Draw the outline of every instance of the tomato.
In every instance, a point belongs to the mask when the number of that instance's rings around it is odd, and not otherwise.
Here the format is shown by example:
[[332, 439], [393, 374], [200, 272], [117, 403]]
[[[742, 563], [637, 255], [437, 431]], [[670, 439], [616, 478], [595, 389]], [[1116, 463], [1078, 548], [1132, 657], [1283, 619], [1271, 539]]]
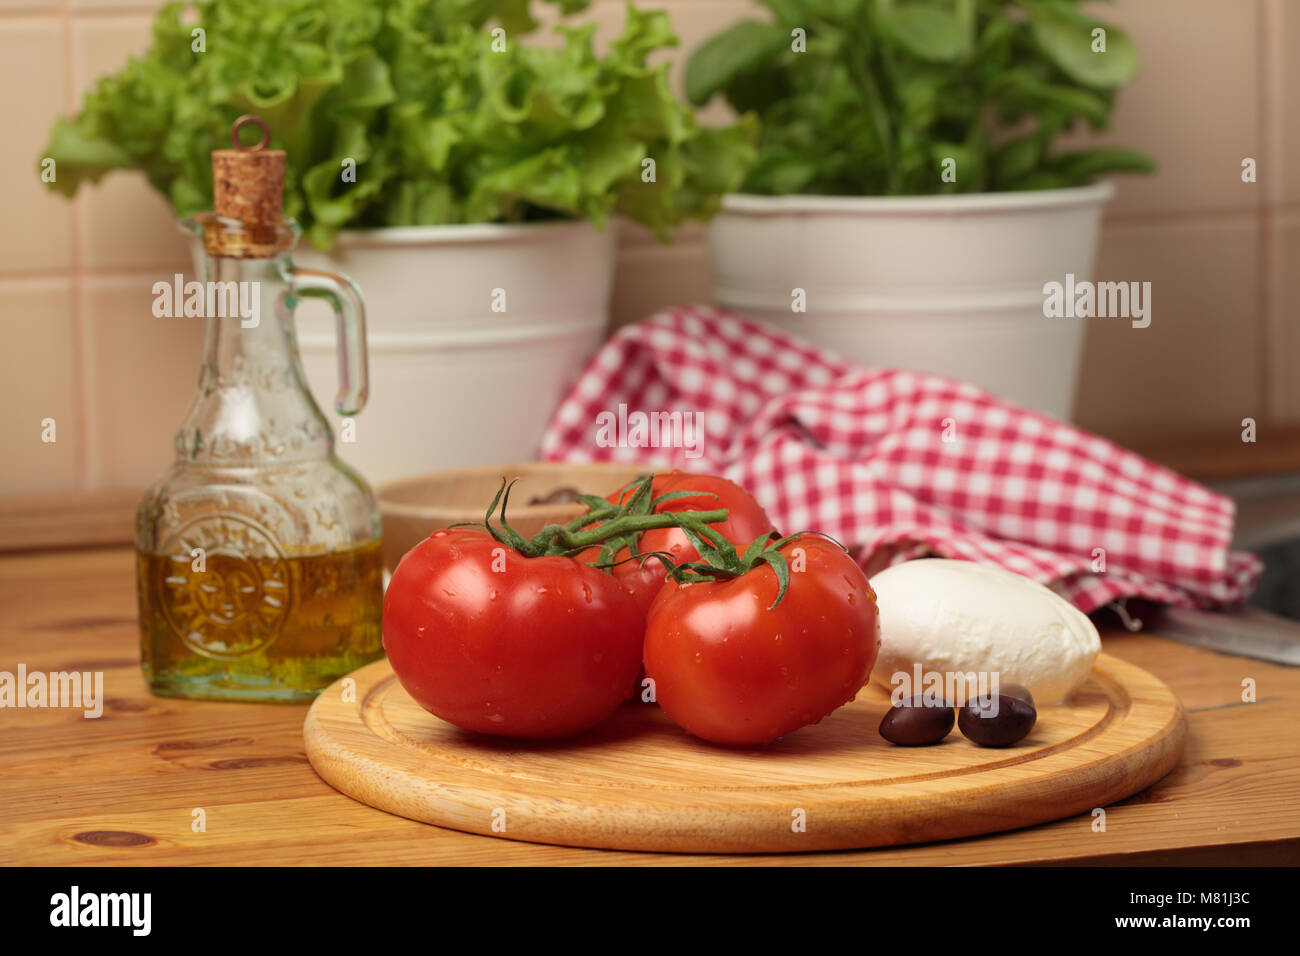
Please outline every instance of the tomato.
[[634, 599], [608, 574], [570, 558], [558, 556], [529, 557], [502, 544], [481, 530], [438, 530], [405, 555], [394, 572], [383, 605], [383, 643], [397, 678], [416, 702], [440, 718], [467, 730], [519, 738], [547, 739], [582, 733], [610, 715], [629, 695], [640, 666], [644, 615]]
[[790, 568], [788, 589], [773, 609], [779, 590], [778, 576], [769, 563], [759, 563], [735, 577], [712, 581], [667, 582], [652, 606], [645, 635], [644, 664], [660, 706], [673, 721], [694, 736], [725, 745], [761, 745], [819, 720], [853, 698], [867, 680], [881, 644], [875, 594], [861, 569], [839, 545], [818, 536], [802, 535], [776, 548]]
[[[728, 509], [727, 519], [711, 525], [728, 540], [748, 542], [775, 529], [761, 505], [739, 485], [722, 477], [674, 471], [653, 476], [653, 497], [676, 491], [698, 491], [703, 494], [670, 500], [655, 508], [655, 513], [676, 512], [696, 512], [717, 509]], [[642, 563], [631, 558], [630, 548], [623, 548], [614, 558], [618, 563], [609, 570], [617, 580], [634, 595], [640, 607], [647, 612], [664, 584], [666, 571], [660, 560], [652, 558]], [[698, 552], [681, 528], [665, 528], [646, 531], [639, 537], [638, 550], [642, 555], [657, 551], [669, 554], [675, 564], [698, 560]], [[590, 563], [598, 560], [601, 548], [596, 547], [580, 552], [577, 559]], [[624, 492], [617, 491], [607, 496], [608, 501], [618, 504]]]

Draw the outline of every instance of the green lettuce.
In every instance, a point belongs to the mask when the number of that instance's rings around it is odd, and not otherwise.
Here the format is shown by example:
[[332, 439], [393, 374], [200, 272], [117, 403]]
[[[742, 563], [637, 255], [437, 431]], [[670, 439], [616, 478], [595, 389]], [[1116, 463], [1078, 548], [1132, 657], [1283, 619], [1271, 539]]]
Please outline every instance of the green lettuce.
[[[667, 13], [627, 6], [625, 27], [602, 57], [593, 50], [593, 27], [558, 26], [556, 41], [543, 46], [522, 39], [539, 27], [529, 0], [211, 0], [167, 5], [155, 17], [151, 49], [97, 83], [77, 116], [56, 120], [44, 156], [56, 160], [55, 189], [68, 196], [114, 169], [139, 170], [183, 217], [213, 205], [209, 151], [229, 145], [230, 126], [240, 114], [253, 113], [268, 121], [273, 147], [287, 150], [285, 213], [298, 219], [312, 244], [326, 249], [341, 228], [579, 218], [602, 225], [615, 214], [639, 221], [662, 236], [686, 219], [708, 219], [741, 180], [754, 157], [755, 124], [751, 118], [723, 128], [701, 128], [691, 107], [675, 98], [667, 83], [668, 63], [649, 64], [652, 55], [677, 44]], [[589, 0], [546, 0], [566, 15], [584, 10]], [[355, 177], [342, 175], [347, 160], [355, 164]]]

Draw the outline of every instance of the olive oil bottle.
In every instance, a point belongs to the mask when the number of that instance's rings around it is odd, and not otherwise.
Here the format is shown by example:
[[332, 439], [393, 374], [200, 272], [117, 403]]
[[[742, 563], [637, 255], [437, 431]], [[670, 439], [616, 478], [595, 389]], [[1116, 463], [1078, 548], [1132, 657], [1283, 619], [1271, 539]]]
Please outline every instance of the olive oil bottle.
[[[213, 151], [215, 211], [187, 220], [199, 282], [186, 284], [186, 298], [202, 304], [206, 326], [204, 352], [195, 399], [175, 438], [175, 461], [145, 494], [136, 513], [137, 580], [144, 674], [155, 694], [213, 699], [294, 701], [309, 699], [338, 677], [381, 655], [382, 569], [379, 520], [372, 492], [364, 480], [334, 455], [334, 435], [305, 383], [291, 317], [302, 296], [322, 297], [335, 309], [339, 332], [341, 385], [335, 404], [341, 415], [352, 416], [363, 408], [368, 390], [363, 304], [356, 286], [343, 276], [295, 267], [289, 256], [299, 235], [297, 225], [281, 215], [285, 153], [266, 149], [270, 130], [256, 117], [241, 117], [232, 130], [233, 149]], [[263, 141], [250, 149], [241, 144], [239, 130], [251, 122], [262, 128]]]

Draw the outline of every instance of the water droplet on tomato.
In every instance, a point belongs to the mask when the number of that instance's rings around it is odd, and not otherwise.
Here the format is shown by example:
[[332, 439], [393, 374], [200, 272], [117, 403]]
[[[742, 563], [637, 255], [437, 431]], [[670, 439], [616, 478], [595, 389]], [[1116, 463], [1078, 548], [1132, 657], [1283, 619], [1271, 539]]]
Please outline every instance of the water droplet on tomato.
[[694, 656], [695, 663], [699, 664], [702, 663], [702, 654], [697, 651]]

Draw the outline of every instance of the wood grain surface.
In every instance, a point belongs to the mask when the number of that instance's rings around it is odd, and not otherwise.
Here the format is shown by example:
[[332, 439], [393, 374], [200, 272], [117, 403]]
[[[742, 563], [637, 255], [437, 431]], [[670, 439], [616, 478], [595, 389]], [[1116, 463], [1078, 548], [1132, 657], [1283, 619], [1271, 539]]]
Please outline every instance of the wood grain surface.
[[[199, 702], [154, 698], [140, 674], [132, 554], [125, 548], [0, 556], [0, 670], [99, 671], [104, 675], [104, 716], [93, 720], [72, 709], [0, 709], [0, 863], [84, 865], [384, 865], [638, 865], [707, 865], [747, 863], [884, 865], [1062, 863], [1300, 863], [1300, 670], [1214, 653], [1146, 635], [1105, 634], [1104, 651], [1150, 672], [1176, 692], [1186, 710], [1189, 735], [1184, 754], [1170, 774], [1142, 792], [1108, 806], [1105, 832], [1097, 832], [1088, 813], [1011, 832], [895, 848], [753, 856], [643, 853], [569, 848], [493, 838], [431, 826], [372, 809], [331, 789], [310, 767], [302, 739], [305, 706]], [[1256, 702], [1242, 701], [1244, 678], [1254, 681]]]
[[143, 493], [140, 489], [110, 491], [50, 493], [0, 496], [0, 552], [133, 545], [136, 508]]
[[307, 758], [329, 784], [366, 804], [424, 822], [492, 836], [571, 846], [669, 852], [799, 852], [927, 842], [1011, 829], [1086, 812], [1131, 795], [1165, 775], [1177, 762], [1186, 736], [1182, 708], [1170, 690], [1150, 674], [1109, 655], [1101, 655], [1090, 679], [1066, 706], [1043, 707], [1031, 735], [1012, 748], [978, 748], [955, 730], [940, 745], [921, 748], [893, 747], [877, 735], [877, 726], [890, 705], [887, 692], [874, 684], [819, 723], [758, 749], [716, 747], [683, 733], [656, 707], [629, 702], [593, 731], [574, 740], [534, 745], [466, 733], [422, 710], [400, 686], [387, 660], [371, 663], [326, 689], [310, 708], [304, 727]]

